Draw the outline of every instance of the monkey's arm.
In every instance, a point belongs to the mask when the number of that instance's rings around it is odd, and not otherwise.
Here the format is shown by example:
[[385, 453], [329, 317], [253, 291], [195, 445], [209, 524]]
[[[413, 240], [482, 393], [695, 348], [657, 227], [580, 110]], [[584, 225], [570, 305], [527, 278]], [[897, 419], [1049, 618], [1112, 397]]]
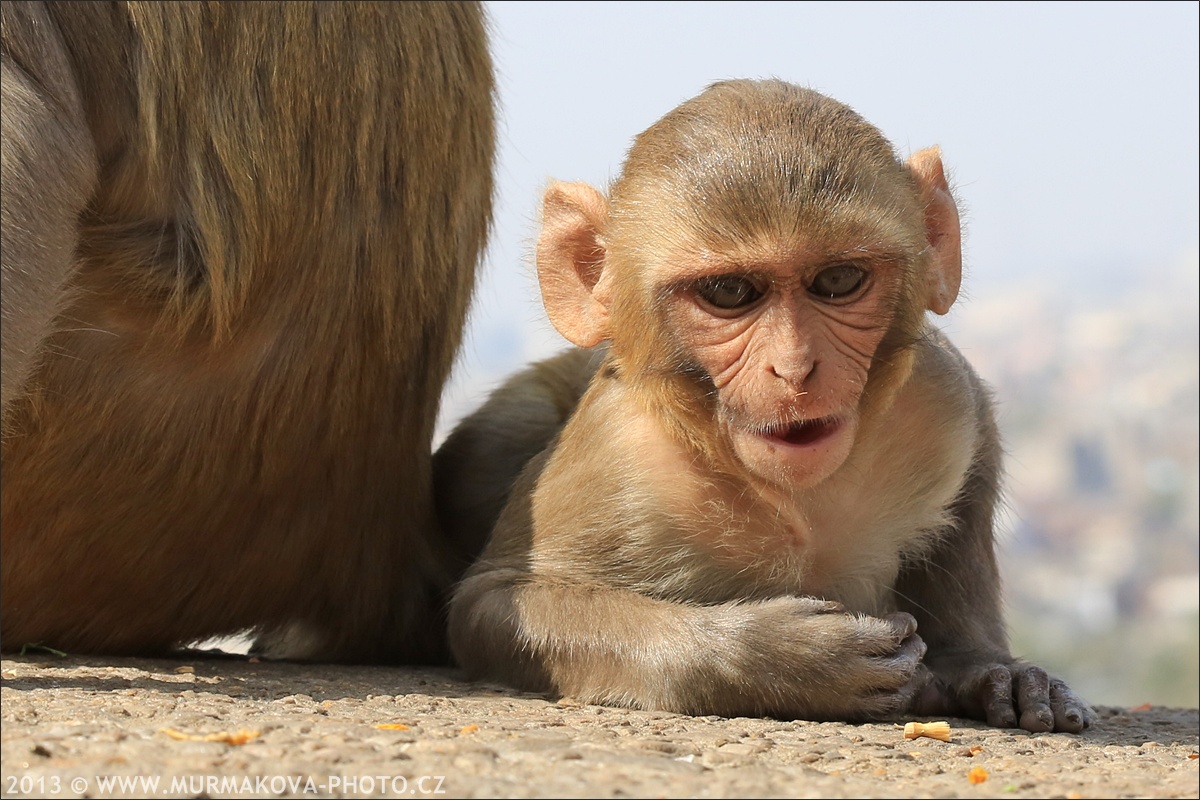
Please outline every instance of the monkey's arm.
[[976, 396], [981, 438], [968, 477], [952, 507], [953, 528], [928, 555], [905, 565], [896, 583], [897, 608], [914, 614], [928, 649], [924, 662], [935, 678], [915, 699], [911, 712], [923, 715], [958, 715], [983, 720], [996, 727], [1019, 727], [1034, 732], [1053, 730], [1079, 732], [1091, 723], [1094, 712], [1060, 680], [1041, 669], [1012, 658], [1003, 621], [999, 574], [994, 549], [993, 520], [999, 497], [1001, 447], [986, 389], [973, 373], [969, 373]]
[[66, 51], [57, 31], [40, 3], [3, 3], [0, 42], [0, 91], [5, 112], [1, 115], [3, 144], [0, 204], [0, 267], [3, 329], [0, 378], [0, 403], [5, 409], [18, 394], [35, 365], [41, 344], [51, 331], [73, 263], [77, 217], [87, 201], [95, 181], [96, 158]]
[[488, 676], [530, 691], [551, 691], [587, 702], [697, 714], [794, 716], [809, 719], [870, 719], [903, 711], [919, 681], [914, 680], [924, 648], [907, 613], [881, 618], [850, 616], [837, 604], [810, 598], [784, 597], [763, 601], [694, 605], [650, 598], [629, 590], [529, 574], [520, 569], [494, 568], [474, 571], [460, 586], [450, 613], [451, 644], [461, 664], [474, 676]]

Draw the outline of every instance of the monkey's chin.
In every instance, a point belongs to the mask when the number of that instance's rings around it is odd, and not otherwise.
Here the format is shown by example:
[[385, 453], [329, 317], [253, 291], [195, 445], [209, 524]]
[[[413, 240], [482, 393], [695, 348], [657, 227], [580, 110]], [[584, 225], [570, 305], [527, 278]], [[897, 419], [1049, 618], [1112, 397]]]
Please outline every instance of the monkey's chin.
[[835, 415], [777, 426], [764, 430], [735, 430], [733, 438], [734, 449], [739, 458], [749, 470], [761, 477], [785, 487], [802, 488], [817, 484], [829, 477], [842, 465], [850, 453], [857, 428], [857, 417]]

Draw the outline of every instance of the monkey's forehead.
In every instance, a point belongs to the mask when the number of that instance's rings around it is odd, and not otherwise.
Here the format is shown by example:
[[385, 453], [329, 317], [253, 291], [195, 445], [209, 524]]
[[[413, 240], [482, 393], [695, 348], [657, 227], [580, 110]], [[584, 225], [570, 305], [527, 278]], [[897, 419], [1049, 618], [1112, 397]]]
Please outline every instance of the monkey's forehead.
[[609, 239], [609, 251], [620, 260], [628, 257], [646, 267], [691, 264], [700, 271], [743, 264], [814, 264], [834, 260], [915, 261], [926, 248], [921, 207], [907, 192], [891, 193], [876, 191], [808, 197], [782, 190], [772, 193], [770, 185], [760, 184], [747, 191], [698, 192], [688, 188], [666, 191], [634, 203], [614, 203]]
[[671, 230], [688, 231], [709, 241], [724, 239], [739, 241], [754, 235], [824, 235], [839, 239], [888, 235], [891, 229], [920, 223], [922, 203], [919, 189], [910, 171], [894, 157], [890, 149], [865, 152], [843, 147], [813, 147], [794, 136], [753, 136], [742, 133], [736, 141], [723, 141], [711, 148], [682, 147], [632, 157], [610, 191], [612, 215], [617, 224], [628, 222], [644, 227], [650, 221], [657, 235], [670, 234]]
[[852, 149], [811, 146], [804, 142], [781, 141], [781, 137], [742, 135], [737, 141], [721, 143], [726, 146], [700, 149], [682, 148], [659, 154], [650, 162], [630, 161], [612, 189], [613, 204], [677, 202], [700, 208], [720, 208], [723, 215], [751, 209], [760, 214], [778, 212], [793, 214], [814, 211], [827, 214], [851, 202], [876, 207], [881, 211], [902, 210], [919, 204], [919, 190], [910, 172], [890, 151], [870, 153]]

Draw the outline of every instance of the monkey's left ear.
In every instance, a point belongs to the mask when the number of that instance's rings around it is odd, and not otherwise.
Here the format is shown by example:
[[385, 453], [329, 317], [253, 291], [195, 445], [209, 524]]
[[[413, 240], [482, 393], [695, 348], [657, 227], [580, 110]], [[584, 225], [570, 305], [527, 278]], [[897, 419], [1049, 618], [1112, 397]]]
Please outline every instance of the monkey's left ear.
[[938, 147], [930, 147], [917, 152], [909, 158], [907, 165], [918, 182], [924, 204], [924, 224], [926, 237], [932, 252], [927, 279], [926, 294], [927, 308], [942, 316], [949, 311], [959, 292], [962, 267], [960, 217], [946, 179]]
[[589, 348], [609, 338], [608, 282], [602, 280], [606, 252], [600, 236], [608, 216], [608, 203], [604, 195], [588, 184], [555, 182], [546, 190], [543, 203], [543, 225], [537, 244], [536, 260], [539, 283], [545, 308], [552, 324], [567, 339], [580, 347]]

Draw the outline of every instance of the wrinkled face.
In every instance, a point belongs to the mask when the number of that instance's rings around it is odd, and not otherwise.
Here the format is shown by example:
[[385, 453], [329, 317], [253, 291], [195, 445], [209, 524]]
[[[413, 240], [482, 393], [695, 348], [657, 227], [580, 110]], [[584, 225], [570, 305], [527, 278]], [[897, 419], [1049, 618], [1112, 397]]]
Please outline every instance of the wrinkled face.
[[757, 476], [788, 486], [808, 486], [826, 479], [846, 460], [854, 442], [859, 420], [859, 408], [873, 358], [892, 321], [898, 272], [890, 257], [856, 248], [848, 253], [816, 249], [806, 252], [793, 248], [787, 254], [751, 260], [706, 253], [657, 283], [661, 307], [680, 347], [716, 389], [716, 424], [743, 465]]
[[958, 217], [936, 150], [920, 151], [903, 165], [880, 132], [847, 107], [811, 91], [776, 81], [718, 83], [638, 135], [607, 203], [570, 186], [552, 191], [538, 262], [547, 306], [568, 338], [587, 347], [608, 337], [614, 356], [679, 439], [714, 461], [729, 462], [785, 489], [813, 485], [831, 476], [851, 454], [860, 422], [886, 407], [909, 374], [912, 344], [927, 308], [944, 314], [957, 292], [961, 263]]

